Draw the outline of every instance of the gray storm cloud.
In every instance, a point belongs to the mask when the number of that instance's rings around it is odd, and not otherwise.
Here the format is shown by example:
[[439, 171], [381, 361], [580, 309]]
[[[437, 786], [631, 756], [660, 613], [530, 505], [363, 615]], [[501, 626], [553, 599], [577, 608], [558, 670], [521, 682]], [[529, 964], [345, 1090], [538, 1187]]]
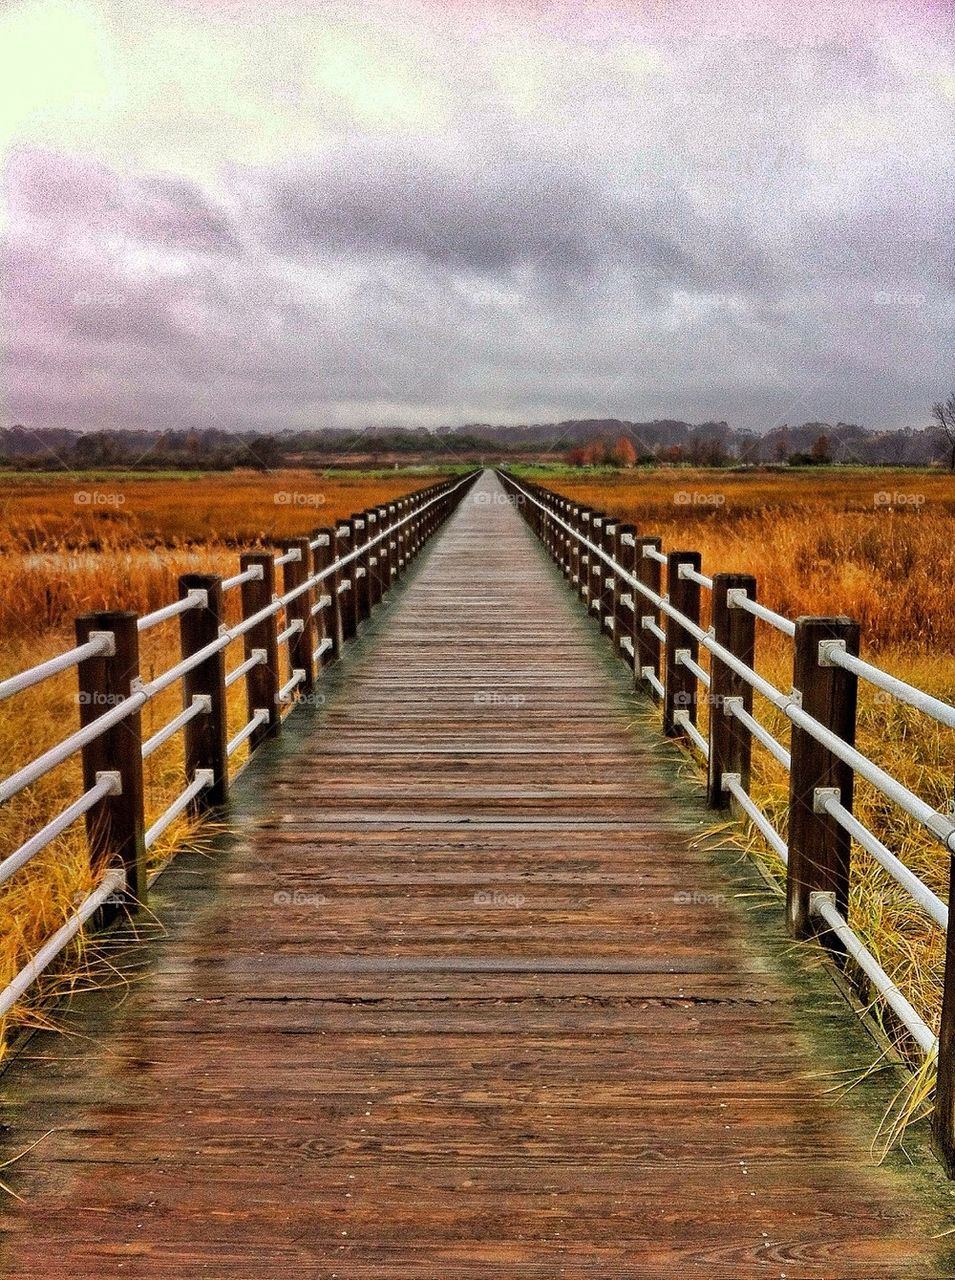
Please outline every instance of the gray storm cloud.
[[751, 42], [741, 52], [710, 36], [668, 52], [671, 71], [626, 93], [622, 73], [599, 75], [582, 64], [575, 84], [566, 64], [531, 110], [516, 116], [474, 76], [456, 85], [455, 111], [426, 128], [360, 129], [345, 121], [285, 158], [219, 166], [208, 178], [134, 168], [50, 147], [19, 145], [6, 158], [7, 227], [3, 277], [6, 414], [32, 426], [215, 425], [241, 428], [543, 420], [574, 415], [717, 417], [757, 430], [785, 421], [840, 419], [887, 427], [924, 424], [929, 403], [951, 382], [950, 199], [944, 175], [951, 150], [939, 91], [888, 56], [876, 38], [868, 48]]

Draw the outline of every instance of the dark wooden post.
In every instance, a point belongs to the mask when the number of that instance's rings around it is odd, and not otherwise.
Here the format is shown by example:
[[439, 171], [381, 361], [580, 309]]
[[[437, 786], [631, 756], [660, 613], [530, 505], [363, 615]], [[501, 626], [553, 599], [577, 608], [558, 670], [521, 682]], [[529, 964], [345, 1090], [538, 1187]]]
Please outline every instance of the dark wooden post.
[[[932, 1119], [932, 1129], [935, 1143], [949, 1176], [955, 1178], [955, 928], [950, 925], [947, 931], [943, 992], [939, 1038], [935, 1103]], [[949, 904], [955, 904], [955, 859], [949, 857]]]
[[[578, 582], [577, 586], [580, 599], [590, 606], [590, 583], [592, 555], [586, 547], [579, 545], [578, 567]], [[591, 514], [590, 508], [580, 508], [580, 533], [582, 538], [590, 540], [592, 535]]]
[[[602, 588], [600, 618], [601, 628], [616, 651], [618, 642], [617, 635], [617, 603], [620, 591], [620, 580], [615, 570], [606, 562], [601, 562], [601, 576]], [[606, 516], [603, 528], [602, 548], [610, 556], [613, 561], [617, 562], [619, 520]]]
[[[277, 613], [272, 613], [244, 633], [244, 653], [247, 660], [257, 650], [264, 652], [265, 660], [250, 668], [246, 675], [247, 707], [250, 719], [260, 709], [268, 712], [268, 720], [258, 724], [248, 740], [250, 752], [255, 750], [261, 742], [279, 732], [281, 719], [278, 697], [280, 685], [280, 667], [277, 638]], [[267, 553], [246, 553], [241, 556], [240, 565], [243, 572], [261, 566], [261, 575], [241, 584], [242, 619], [248, 619], [271, 603], [275, 595], [275, 568], [273, 556]]]
[[[397, 577], [402, 576], [405, 570], [407, 552], [406, 548], [407, 542], [407, 524], [401, 524], [395, 535], [396, 546], [394, 563]], [[399, 499], [396, 503], [395, 522], [403, 521], [407, 513], [403, 500]]]
[[[291, 637], [288, 644], [290, 671], [303, 670], [306, 676], [297, 688], [301, 694], [311, 693], [314, 688], [314, 664], [312, 655], [315, 647], [314, 636], [314, 622], [311, 610], [313, 595], [312, 589], [303, 592], [287, 605], [285, 612], [288, 624], [301, 623], [301, 628], [297, 634]], [[287, 593], [305, 582], [310, 576], [311, 551], [308, 537], [296, 537], [282, 541], [283, 554], [299, 551], [299, 559], [287, 561], [283, 566], [283, 593]]]
[[[376, 543], [368, 552], [366, 558], [366, 568], [368, 583], [367, 589], [369, 614], [373, 611], [380, 599], [381, 595], [379, 577], [380, 553], [380, 543]], [[377, 508], [366, 509], [365, 515], [366, 527], [364, 533], [366, 542], [376, 537], [380, 529]]]
[[[562, 524], [559, 529], [560, 544], [561, 566], [564, 578], [568, 580], [572, 579], [573, 569], [572, 565], [573, 559], [573, 540], [567, 529]], [[561, 499], [558, 514], [566, 524], [572, 524], [572, 516], [571, 503], [566, 499]]]
[[[347, 563], [336, 575], [336, 602], [341, 615], [343, 640], [348, 640], [354, 637], [356, 630], [354, 560]], [[335, 558], [340, 559], [349, 554], [353, 548], [353, 532], [350, 522], [344, 522], [336, 528]]]
[[[377, 564], [375, 568], [376, 580], [376, 604], [381, 602], [388, 590], [390, 579], [390, 562], [389, 539], [387, 535], [381, 538], [375, 549], [374, 554], [377, 559]], [[376, 509], [377, 522], [375, 527], [377, 534], [383, 534], [388, 527], [390, 520], [387, 506], [381, 506]]]
[[[315, 614], [315, 634], [316, 642], [326, 638], [332, 641], [331, 647], [326, 650], [320, 661], [323, 666], [335, 660], [340, 654], [342, 642], [341, 625], [341, 613], [336, 589], [338, 580], [337, 572], [323, 578], [316, 586], [315, 603], [326, 596], [330, 602]], [[335, 532], [333, 528], [323, 527], [313, 531], [312, 539], [316, 544], [313, 550], [312, 569], [315, 574], [321, 573], [333, 563], [334, 555]]]
[[[82, 748], [83, 786], [89, 791], [105, 773], [116, 775], [116, 790], [100, 799], [86, 815], [86, 828], [92, 866], [96, 872], [107, 866], [122, 865], [126, 876], [126, 899], [144, 905], [147, 897], [147, 866], [146, 859], [141, 714], [136, 710]], [[115, 611], [86, 614], [75, 619], [77, 644], [85, 644], [95, 632], [110, 632], [113, 637], [113, 653], [88, 658], [78, 664], [80, 725], [85, 727], [129, 697], [139, 685], [139, 649], [136, 613]]]
[[[601, 557], [594, 552], [590, 552], [590, 559], [588, 581], [589, 591], [588, 602], [591, 609], [597, 613], [599, 623], [602, 618], [602, 602], [604, 587], [604, 576], [606, 567]], [[590, 515], [590, 540], [597, 548], [603, 546], [606, 517], [602, 511], [592, 511]]]
[[[615, 646], [617, 654], [633, 669], [637, 652], [637, 640], [636, 633], [640, 608], [639, 593], [627, 583], [619, 580], [615, 597]], [[635, 541], [636, 531], [632, 524], [622, 522], [617, 528], [615, 557], [622, 568], [632, 576], [636, 576], [636, 546], [625, 543], [625, 537]], [[629, 637], [633, 646], [633, 655], [624, 650], [622, 641]], [[632, 598], [635, 608], [630, 610], [622, 603], [624, 595]]]
[[418, 547], [420, 518], [415, 511], [415, 503], [413, 499], [409, 499], [407, 512], [409, 519], [406, 527], [406, 568], [410, 566], [417, 554]]
[[[676, 717], [678, 713], [685, 713], [690, 723], [697, 724], [697, 678], [687, 666], [677, 660], [680, 652], [688, 652], [691, 659], [698, 660], [698, 641], [691, 632], [673, 618], [668, 617], [666, 629], [665, 680], [663, 731], [669, 736], [680, 736], [686, 732]], [[700, 584], [682, 576], [680, 570], [684, 564], [699, 572], [701, 565], [700, 553], [692, 551], [678, 551], [667, 554], [667, 592], [670, 603], [691, 622], [699, 626], [700, 608]]]
[[[569, 535], [570, 553], [570, 575], [572, 587], [579, 592], [581, 565], [580, 545], [578, 540], [574, 535]], [[581, 529], [580, 507], [575, 505], [571, 510], [568, 520], [574, 530], [579, 533]]]
[[[355, 629], [356, 633], [361, 622], [368, 618], [368, 592], [367, 553], [361, 553], [350, 564], [350, 575], [353, 588], [352, 595]], [[351, 516], [348, 522], [351, 530], [352, 550], [363, 545], [367, 538], [367, 524], [363, 513], [356, 513]]]
[[[635, 596], [636, 612], [637, 660], [635, 666], [635, 678], [654, 699], [660, 695], [644, 674], [649, 671], [659, 681], [661, 676], [661, 644], [659, 638], [648, 628], [648, 623], [659, 627], [661, 619], [660, 610], [638, 591]], [[661, 592], [661, 562], [646, 553], [647, 549], [660, 554], [662, 543], [659, 537], [636, 536], [635, 541], [635, 575], [644, 586], [659, 596]]]
[[[752, 738], [749, 730], [726, 710], [727, 699], [737, 699], [745, 712], [752, 713], [753, 687], [714, 654], [711, 661], [708, 781], [707, 796], [709, 807], [727, 808], [731, 799], [721, 783], [724, 774], [738, 774], [743, 790], [749, 791]], [[744, 609], [732, 606], [733, 593], [739, 593], [756, 600], [756, 579], [750, 575], [719, 573], [713, 577], [712, 602], [712, 623], [714, 639], [748, 667], [753, 668], [755, 645], [755, 617]]]
[[[383, 595], [388, 592], [396, 576], [395, 568], [396, 562], [396, 538], [394, 532], [389, 532], [387, 537], [383, 539], [381, 545], [384, 557], [381, 574]], [[397, 519], [394, 504], [390, 504], [380, 509], [381, 529], [390, 529]]]
[[[184, 707], [188, 708], [196, 697], [205, 699], [207, 710], [187, 723], [184, 729], [184, 754], [186, 779], [191, 782], [199, 769], [212, 771], [213, 783], [199, 792], [192, 803], [192, 812], [197, 813], [222, 806], [228, 798], [227, 711], [225, 649], [220, 649], [187, 672], [183, 680]], [[220, 628], [225, 622], [221, 577], [212, 575], [186, 574], [179, 577], [179, 596], [184, 598], [195, 592], [205, 593], [205, 603], [180, 615], [180, 647], [182, 659], [186, 659], [217, 640]]]
[[[801, 938], [827, 932], [810, 913], [812, 893], [834, 893], [836, 908], [845, 916], [848, 905], [850, 865], [850, 837], [838, 822], [819, 807], [819, 789], [837, 789], [842, 804], [851, 811], [853, 799], [853, 770], [794, 723], [792, 731], [788, 834], [789, 858], [787, 877], [787, 920], [792, 934]], [[858, 655], [859, 626], [845, 617], [816, 618], [802, 617], [795, 622], [793, 687], [803, 711], [849, 744], [854, 745], [858, 678], [841, 667], [826, 665], [820, 644], [830, 640], [843, 641], [848, 653]]]

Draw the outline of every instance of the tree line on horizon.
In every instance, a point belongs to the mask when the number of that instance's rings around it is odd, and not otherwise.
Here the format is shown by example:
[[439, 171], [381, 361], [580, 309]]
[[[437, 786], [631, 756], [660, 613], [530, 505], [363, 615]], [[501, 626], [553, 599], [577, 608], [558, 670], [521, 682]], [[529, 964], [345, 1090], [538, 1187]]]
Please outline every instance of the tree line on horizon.
[[558, 423], [515, 425], [474, 424], [437, 430], [380, 427], [362, 430], [334, 427], [310, 430], [269, 432], [230, 432], [218, 427], [161, 431], [114, 429], [92, 431], [16, 426], [0, 429], [0, 464], [16, 469], [79, 470], [98, 468], [228, 470], [245, 466], [267, 471], [285, 465], [309, 466], [392, 465], [396, 462], [507, 459], [515, 461], [560, 460], [577, 466], [666, 464], [703, 466], [850, 463], [877, 465], [955, 467], [955, 397], [933, 408], [933, 424], [920, 429], [874, 431], [855, 424], [810, 422], [792, 426], [785, 424], [760, 433], [730, 427], [724, 420], [693, 424], [671, 418], [640, 423], [617, 419], [573, 419]]

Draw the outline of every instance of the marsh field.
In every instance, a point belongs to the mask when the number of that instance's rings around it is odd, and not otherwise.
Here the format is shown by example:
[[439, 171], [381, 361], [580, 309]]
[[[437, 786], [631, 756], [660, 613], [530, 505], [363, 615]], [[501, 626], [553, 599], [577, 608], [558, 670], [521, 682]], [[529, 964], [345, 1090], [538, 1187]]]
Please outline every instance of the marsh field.
[[[844, 614], [861, 624], [861, 656], [943, 700], [955, 702], [955, 476], [937, 471], [828, 467], [755, 471], [664, 469], [621, 470], [556, 467], [523, 467], [526, 477], [588, 506], [633, 523], [640, 533], [662, 536], [664, 550], [701, 551], [703, 573], [746, 572], [756, 575], [759, 602], [786, 616]], [[924, 1019], [937, 1031], [944, 961], [944, 935], [871, 858], [855, 849], [850, 921]], [[863, 752], [940, 811], [950, 810], [955, 776], [955, 733], [860, 681], [857, 744]], [[943, 898], [948, 896], [949, 860], [939, 845], [869, 784], [856, 779], [855, 811], [864, 823]], [[757, 744], [753, 753], [753, 797], [785, 835], [788, 780], [780, 765]], [[756, 669], [780, 689], [792, 686], [792, 644], [786, 636], [758, 622]], [[790, 727], [783, 714], [756, 696], [755, 715], [787, 747]], [[777, 879], [784, 868], [756, 831], [742, 840]], [[707, 708], [701, 706], [701, 724], [705, 733]]]
[[[939, 472], [830, 467], [770, 470], [611, 469], [527, 466], [515, 472], [662, 537], [664, 550], [695, 549], [702, 553], [704, 572], [755, 572], [761, 602], [786, 615], [844, 613], [861, 623], [863, 656], [942, 699], [955, 700], [955, 614], [951, 608], [955, 568], [955, 477]], [[150, 474], [104, 472], [64, 475], [0, 473], [0, 604], [4, 618], [0, 679], [72, 645], [74, 616], [85, 611], [121, 607], [146, 612], [176, 599], [178, 574], [189, 571], [235, 573], [240, 549], [262, 548], [432, 483], [448, 471], [409, 469], [400, 471], [319, 473], [312, 471]], [[938, 1026], [944, 938], [870, 859], [857, 857], [851, 912], [861, 935], [929, 1024]], [[92, 884], [79, 823], [0, 890], [0, 983], [6, 981]], [[955, 735], [916, 712], [860, 685], [859, 747], [939, 810], [949, 808], [955, 772]], [[76, 726], [75, 673], [68, 673], [19, 695], [4, 707], [0, 739], [7, 774]], [[938, 846], [864, 783], [858, 785], [856, 808], [863, 821], [938, 892], [947, 897], [948, 863]], [[79, 764], [73, 760], [21, 795], [1, 813], [0, 838], [6, 853], [78, 794]], [[146, 761], [149, 811], [157, 814], [184, 784], [179, 736]], [[786, 779], [772, 757], [755, 749], [753, 796], [785, 832]], [[49, 995], [87, 978], [82, 955], [40, 984], [33, 1002], [20, 1002], [8, 1028], [45, 1020]], [[781, 689], [791, 685], [791, 647], [787, 638], [759, 624], [756, 668]], [[142, 636], [142, 673], [148, 680], [178, 658], [178, 630], [174, 620]], [[168, 830], [153, 852], [158, 864], [179, 844], [201, 842], [201, 833], [184, 818]], [[152, 733], [179, 710], [177, 686], [146, 707], [143, 733]], [[777, 737], [788, 743], [788, 723], [757, 697], [756, 714]], [[755, 832], [740, 839], [776, 875], [781, 869]], [[230, 733], [242, 725], [246, 713], [239, 685], [230, 704]]]

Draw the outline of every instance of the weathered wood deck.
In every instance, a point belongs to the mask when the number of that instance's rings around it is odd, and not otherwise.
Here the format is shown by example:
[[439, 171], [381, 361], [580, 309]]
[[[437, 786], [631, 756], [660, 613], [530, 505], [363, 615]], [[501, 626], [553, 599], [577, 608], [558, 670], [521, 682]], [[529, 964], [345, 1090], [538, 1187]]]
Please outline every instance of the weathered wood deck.
[[42, 1139], [5, 1177], [24, 1200], [5, 1203], [5, 1275], [23, 1277], [318, 1277], [459, 1280], [529, 1277], [916, 1277], [954, 1274], [936, 1254], [944, 1187], [931, 1165], [873, 1167], [868, 1149], [885, 1086], [871, 1081], [839, 1101], [830, 1071], [864, 1067], [876, 1054], [826, 977], [789, 952], [747, 866], [692, 844], [709, 820], [690, 770], [648, 724], [625, 679], [492, 477], [482, 480], [346, 661], [328, 674], [326, 706], [298, 713], [247, 770], [235, 792], [234, 834], [216, 861], [183, 855], [161, 881], [155, 907], [168, 932], [150, 942], [131, 989], [80, 998], [66, 1020], [71, 1036], [38, 1035], [3, 1079], [10, 1155]]

